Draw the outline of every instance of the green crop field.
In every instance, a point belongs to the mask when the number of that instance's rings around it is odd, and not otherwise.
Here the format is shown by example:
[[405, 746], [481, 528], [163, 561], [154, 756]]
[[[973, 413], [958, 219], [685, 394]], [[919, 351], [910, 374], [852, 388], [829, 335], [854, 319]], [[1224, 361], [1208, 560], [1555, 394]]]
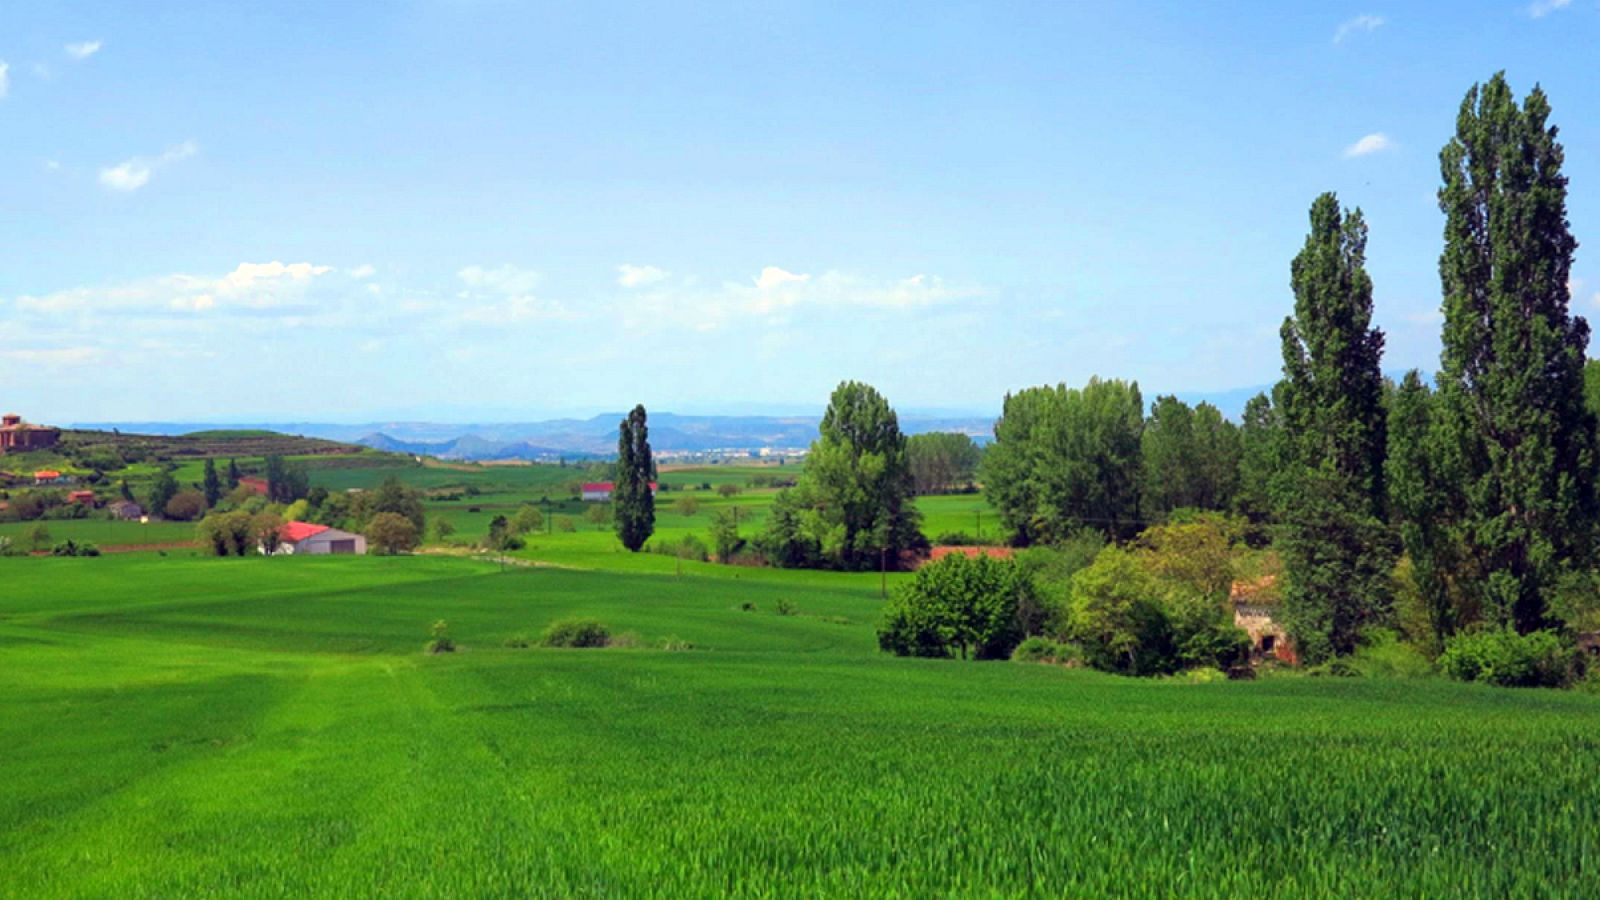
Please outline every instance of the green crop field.
[[[877, 578], [814, 573], [639, 574], [500, 567], [450, 558], [212, 559], [142, 555], [91, 559], [0, 559], [0, 895], [15, 897], [251, 895], [379, 896], [670, 895], [1155, 895], [1592, 896], [1600, 855], [1600, 698], [1574, 693], [1499, 690], [1428, 680], [1274, 678], [1248, 684], [1132, 680], [1058, 667], [903, 660], [876, 652]], [[578, 613], [635, 635], [631, 650], [507, 649], [506, 639]], [[420, 652], [435, 619], [447, 620], [460, 652], [432, 657]]]

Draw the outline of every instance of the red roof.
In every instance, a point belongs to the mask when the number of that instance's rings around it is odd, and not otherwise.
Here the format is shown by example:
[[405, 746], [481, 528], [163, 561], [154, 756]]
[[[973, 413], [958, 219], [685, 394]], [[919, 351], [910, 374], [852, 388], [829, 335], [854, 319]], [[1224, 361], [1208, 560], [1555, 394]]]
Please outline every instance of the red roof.
[[264, 494], [268, 493], [268, 481], [263, 478], [251, 476], [238, 478], [238, 484], [251, 490], [257, 493]]
[[61, 472], [50, 470], [35, 471], [35, 479], [51, 479], [60, 478]]
[[330, 530], [329, 526], [296, 521], [292, 521], [285, 524], [280, 531], [280, 538], [284, 541], [290, 543], [296, 543], [323, 532]]
[[[581, 490], [585, 492], [602, 491], [611, 492], [614, 488], [614, 482], [600, 482], [598, 483], [584, 483]], [[658, 483], [653, 481], [650, 484], [650, 488], [653, 492], [658, 489]]]
[[93, 490], [79, 490], [70, 492], [68, 496], [69, 501], [92, 501], [96, 498]]

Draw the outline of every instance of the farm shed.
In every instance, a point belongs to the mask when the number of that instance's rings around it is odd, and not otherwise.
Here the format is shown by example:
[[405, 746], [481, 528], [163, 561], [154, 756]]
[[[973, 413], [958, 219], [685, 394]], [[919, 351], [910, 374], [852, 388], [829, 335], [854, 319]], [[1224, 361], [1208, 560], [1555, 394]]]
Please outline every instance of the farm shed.
[[[614, 482], [601, 482], [597, 483], [584, 483], [581, 488], [581, 499], [585, 502], [609, 502], [614, 488]], [[657, 492], [659, 483], [652, 481], [650, 485], [650, 490], [653, 497]]]
[[277, 551], [278, 555], [361, 555], [367, 553], [367, 543], [364, 536], [321, 525], [297, 521], [293, 521], [286, 524], [280, 531], [281, 544]]
[[130, 500], [118, 500], [108, 505], [107, 509], [115, 518], [123, 520], [138, 520], [144, 516], [144, 511], [138, 503]]

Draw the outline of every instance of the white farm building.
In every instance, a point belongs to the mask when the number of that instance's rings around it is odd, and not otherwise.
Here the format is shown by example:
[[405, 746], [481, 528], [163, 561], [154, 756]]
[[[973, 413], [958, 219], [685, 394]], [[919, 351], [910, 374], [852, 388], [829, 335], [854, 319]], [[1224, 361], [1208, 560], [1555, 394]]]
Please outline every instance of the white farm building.
[[367, 553], [367, 542], [364, 536], [321, 525], [297, 521], [286, 523], [280, 532], [280, 546], [275, 553], [283, 555], [295, 555], [299, 554], [320, 555], [340, 554], [363, 555]]

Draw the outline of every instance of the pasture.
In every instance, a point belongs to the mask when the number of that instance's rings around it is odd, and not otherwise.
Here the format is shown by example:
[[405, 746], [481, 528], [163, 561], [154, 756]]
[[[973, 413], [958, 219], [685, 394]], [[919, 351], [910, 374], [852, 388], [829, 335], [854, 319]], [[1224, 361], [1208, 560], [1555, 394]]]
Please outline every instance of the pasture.
[[[499, 567], [450, 558], [212, 559], [140, 555], [91, 559], [0, 559], [7, 586], [0, 603], [0, 896], [335, 895], [1201, 895], [1585, 895], [1600, 872], [1600, 698], [1572, 693], [1506, 691], [1443, 682], [1281, 677], [1250, 683], [1142, 681], [1046, 666], [903, 660], [876, 652], [877, 577], [744, 571], [713, 577]], [[508, 649], [505, 641], [577, 614], [633, 634], [636, 647], [595, 650]], [[420, 650], [435, 619], [446, 619], [460, 652], [426, 656]]]

